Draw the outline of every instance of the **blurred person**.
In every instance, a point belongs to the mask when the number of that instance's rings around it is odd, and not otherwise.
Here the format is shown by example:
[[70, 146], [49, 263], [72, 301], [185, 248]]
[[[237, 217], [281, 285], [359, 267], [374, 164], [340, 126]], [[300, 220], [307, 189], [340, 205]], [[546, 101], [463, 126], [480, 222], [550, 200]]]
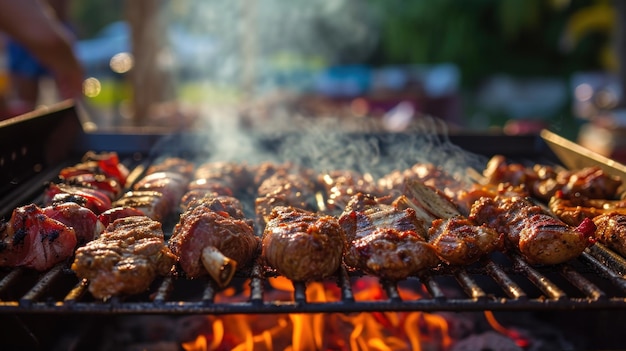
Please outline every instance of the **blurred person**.
[[83, 70], [73, 50], [73, 44], [72, 35], [66, 24], [66, 0], [0, 0], [0, 31], [4, 31], [10, 38], [6, 48], [8, 59], [8, 67], [11, 77], [11, 84], [16, 94], [16, 98], [21, 107], [13, 111], [14, 115], [33, 110], [39, 98], [39, 82], [42, 77], [48, 75], [54, 78], [61, 99], [79, 98], [82, 92]]

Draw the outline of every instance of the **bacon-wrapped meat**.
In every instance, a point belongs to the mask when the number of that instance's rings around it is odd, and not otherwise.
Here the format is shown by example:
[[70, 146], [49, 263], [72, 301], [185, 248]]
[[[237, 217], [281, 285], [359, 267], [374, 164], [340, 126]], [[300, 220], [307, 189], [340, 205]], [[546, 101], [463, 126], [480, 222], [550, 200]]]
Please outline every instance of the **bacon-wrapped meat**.
[[345, 242], [345, 234], [335, 217], [324, 215], [318, 215], [312, 212], [292, 207], [279, 206], [274, 208], [268, 217], [268, 221], [263, 233], [262, 244], [262, 257], [268, 265], [284, 276], [294, 281], [308, 281], [321, 280], [334, 274], [340, 266]]
[[176, 258], [165, 244], [163, 231], [160, 223], [145, 216], [133, 216], [114, 220], [98, 238], [77, 249], [75, 258], [71, 267], [78, 277], [89, 281], [88, 289], [95, 298], [105, 299], [116, 295], [129, 294], [136, 294], [147, 290], [157, 275], [166, 275], [174, 265]]

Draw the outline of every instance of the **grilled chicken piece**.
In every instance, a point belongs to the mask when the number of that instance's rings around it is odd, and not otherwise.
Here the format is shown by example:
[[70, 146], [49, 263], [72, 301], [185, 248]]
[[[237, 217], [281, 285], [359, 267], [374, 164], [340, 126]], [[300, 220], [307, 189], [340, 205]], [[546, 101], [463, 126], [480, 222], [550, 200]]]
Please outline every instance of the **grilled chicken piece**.
[[77, 244], [81, 246], [97, 237], [104, 229], [104, 227], [97, 216], [89, 209], [74, 203], [68, 202], [60, 204], [49, 206], [42, 209], [43, 213], [50, 218], [58, 221], [70, 227], [74, 230], [77, 240]]
[[626, 214], [614, 212], [612, 213], [607, 213], [599, 215], [593, 218], [593, 221], [597, 228], [595, 232], [595, 239], [626, 258]]
[[274, 208], [268, 218], [267, 224], [264, 230], [262, 240], [262, 257], [268, 265], [284, 276], [294, 281], [310, 281], [321, 280], [334, 274], [340, 266], [342, 259], [342, 255], [345, 244], [345, 234], [335, 217], [324, 215], [318, 215], [312, 212], [292, 207], [280, 206]]
[[16, 208], [8, 222], [0, 222], [0, 266], [7, 266], [11, 267], [20, 266], [31, 268], [42, 271], [52, 268], [55, 264], [59, 263], [71, 257], [77, 244], [77, 239], [74, 229], [62, 223], [47, 216], [41, 208], [34, 204]]
[[169, 202], [165, 200], [162, 193], [155, 191], [128, 191], [119, 199], [112, 203], [111, 208], [120, 207], [131, 207], [139, 210], [150, 218], [157, 221], [161, 221], [167, 217], [171, 210]]
[[157, 275], [166, 275], [174, 265], [176, 258], [165, 244], [163, 231], [160, 223], [145, 216], [133, 216], [114, 220], [98, 238], [77, 249], [75, 258], [71, 267], [78, 277], [89, 281], [89, 290], [95, 298], [106, 299], [116, 295], [141, 293], [147, 290]]
[[469, 218], [479, 223], [485, 224], [499, 232], [505, 235], [505, 243], [508, 247], [519, 251], [528, 263], [535, 264], [556, 264], [565, 262], [578, 256], [591, 244], [591, 240], [596, 227], [590, 219], [586, 219], [576, 228], [568, 225], [546, 213], [542, 208], [526, 198], [513, 194], [502, 194], [494, 198], [486, 197], [481, 198], [473, 204]]
[[433, 246], [426, 242], [426, 224], [416, 216], [415, 211], [410, 208], [401, 210], [393, 206], [379, 203], [376, 198], [370, 195], [360, 193], [355, 195], [339, 218], [339, 222], [346, 234], [347, 247], [344, 259], [347, 265], [382, 278], [392, 280], [401, 280], [434, 267], [441, 262]]
[[260, 241], [254, 234], [252, 223], [244, 217], [240, 203], [235, 198], [220, 197], [202, 199], [191, 203], [188, 210], [183, 213], [175, 227], [172, 236], [169, 241], [169, 245], [172, 250], [179, 258], [179, 264], [188, 277], [196, 277], [208, 274], [222, 287], [227, 285], [238, 267], [246, 267], [256, 256]]
[[174, 173], [178, 174], [186, 178], [192, 177], [195, 167], [194, 163], [182, 158], [174, 157], [168, 157], [161, 160], [157, 160], [150, 165], [146, 171], [146, 175], [163, 172]]

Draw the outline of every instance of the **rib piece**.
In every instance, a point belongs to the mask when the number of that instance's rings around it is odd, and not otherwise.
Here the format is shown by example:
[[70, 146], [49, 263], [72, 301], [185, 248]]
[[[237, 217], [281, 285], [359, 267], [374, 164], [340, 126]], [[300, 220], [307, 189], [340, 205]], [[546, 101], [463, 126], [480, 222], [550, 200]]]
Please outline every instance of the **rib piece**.
[[[234, 198], [225, 197], [209, 198], [193, 201], [187, 210], [181, 216], [173, 231], [172, 236], [169, 241], [169, 245], [172, 250], [179, 258], [179, 264], [188, 277], [198, 277], [209, 273], [216, 282], [222, 287], [228, 284], [236, 269], [247, 266], [256, 255], [259, 245], [259, 238], [255, 236], [251, 221], [245, 218], [240, 203]], [[215, 266], [215, 258], [219, 256], [217, 252], [224, 256], [219, 258], [221, 263]]]
[[433, 246], [426, 242], [426, 224], [416, 216], [415, 211], [409, 208], [402, 210], [390, 205], [380, 203], [371, 195], [359, 193], [352, 198], [339, 218], [339, 222], [346, 235], [346, 250], [344, 258], [347, 265], [382, 278], [392, 280], [400, 280], [435, 267], [440, 261]]
[[312, 212], [293, 207], [276, 206], [268, 217], [268, 221], [263, 233], [262, 244], [262, 257], [268, 265], [284, 276], [295, 281], [310, 281], [319, 280], [330, 276], [335, 273], [341, 264], [343, 249], [345, 245], [345, 234], [335, 217], [324, 215], [318, 215]]
[[78, 277], [89, 281], [89, 290], [94, 297], [104, 299], [117, 295], [128, 294], [136, 294], [147, 290], [157, 275], [166, 275], [174, 265], [176, 258], [165, 244], [163, 231], [160, 223], [145, 216], [133, 216], [114, 220], [97, 239], [76, 250], [76, 256], [71, 267], [76, 273]]

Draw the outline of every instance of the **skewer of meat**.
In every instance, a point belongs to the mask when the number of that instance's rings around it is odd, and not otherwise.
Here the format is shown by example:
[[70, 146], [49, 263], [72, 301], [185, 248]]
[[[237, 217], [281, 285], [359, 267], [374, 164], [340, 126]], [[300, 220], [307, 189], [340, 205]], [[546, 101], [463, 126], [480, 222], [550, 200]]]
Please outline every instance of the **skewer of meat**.
[[77, 249], [74, 261], [71, 267], [78, 277], [89, 281], [88, 289], [95, 298], [106, 299], [112, 296], [127, 294], [136, 294], [147, 290], [157, 275], [166, 275], [172, 268], [176, 260], [175, 256], [164, 243], [164, 234], [160, 223], [145, 216], [131, 216], [118, 219], [108, 225], [104, 232], [96, 239]]
[[132, 208], [137, 209], [152, 219], [162, 221], [177, 210], [183, 194], [185, 193], [189, 180], [190, 175], [194, 166], [190, 161], [178, 158], [167, 158], [148, 167], [146, 174], [133, 185], [131, 190], [123, 194], [122, 197], [112, 203], [111, 208]]
[[234, 195], [237, 191], [237, 186], [244, 186], [247, 171], [243, 166], [228, 162], [207, 162], [197, 168], [181, 201], [182, 213], [169, 241], [170, 248], [179, 258], [179, 265], [188, 277], [193, 278], [209, 274], [220, 288], [227, 286], [237, 270], [248, 266], [257, 254], [260, 241], [254, 234], [253, 221], [245, 216], [242, 204]]
[[318, 176], [318, 181], [323, 187], [325, 191], [325, 212], [334, 215], [340, 215], [354, 194], [361, 193], [370, 194], [381, 197], [382, 193], [371, 175], [367, 174], [362, 174], [355, 171], [345, 170], [335, 170], [322, 173]]

